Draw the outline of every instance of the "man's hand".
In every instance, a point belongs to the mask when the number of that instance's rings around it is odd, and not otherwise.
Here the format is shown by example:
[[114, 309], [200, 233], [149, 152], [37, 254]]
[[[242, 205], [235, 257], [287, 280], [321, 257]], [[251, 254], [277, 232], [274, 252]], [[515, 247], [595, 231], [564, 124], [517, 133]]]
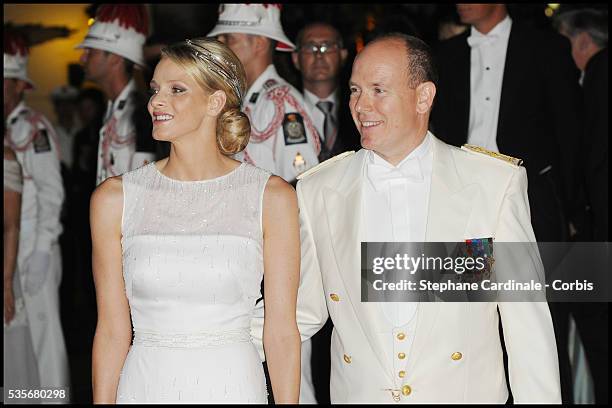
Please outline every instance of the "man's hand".
[[33, 296], [37, 294], [45, 283], [48, 274], [50, 259], [50, 254], [46, 252], [35, 251], [28, 260], [25, 272], [25, 291], [28, 295]]

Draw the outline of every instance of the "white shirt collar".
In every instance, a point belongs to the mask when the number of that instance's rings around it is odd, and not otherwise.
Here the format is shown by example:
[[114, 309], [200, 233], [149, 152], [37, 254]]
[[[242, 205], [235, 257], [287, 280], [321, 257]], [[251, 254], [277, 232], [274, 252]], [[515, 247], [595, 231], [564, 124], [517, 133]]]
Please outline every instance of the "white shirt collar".
[[324, 98], [320, 98], [313, 93], [306, 89], [304, 89], [304, 95], [305, 99], [312, 103], [315, 106], [317, 102], [322, 101], [329, 101], [334, 103], [334, 105], [337, 104], [338, 94], [338, 92], [337, 87], [331, 94]]
[[305, 89], [304, 90], [304, 96], [305, 100], [314, 107], [316, 107], [316, 104], [321, 101], [328, 101], [333, 103], [332, 113], [336, 118], [339, 106], [338, 95], [338, 89], [336, 88], [331, 94], [324, 98], [320, 98], [313, 93]]
[[484, 34], [480, 32], [472, 25], [471, 28], [471, 35], [474, 36], [495, 37], [504, 38], [509, 38], [510, 33], [512, 24], [512, 20], [509, 15], [505, 15], [507, 16], [501, 21], [488, 33]]
[[428, 131], [422, 142], [411, 152], [395, 166], [388, 162], [373, 151], [369, 150], [367, 154], [367, 163], [383, 165], [384, 166], [392, 169], [394, 168], [399, 169], [409, 161], [415, 159], [420, 161], [424, 159], [431, 149], [432, 141], [432, 134]]

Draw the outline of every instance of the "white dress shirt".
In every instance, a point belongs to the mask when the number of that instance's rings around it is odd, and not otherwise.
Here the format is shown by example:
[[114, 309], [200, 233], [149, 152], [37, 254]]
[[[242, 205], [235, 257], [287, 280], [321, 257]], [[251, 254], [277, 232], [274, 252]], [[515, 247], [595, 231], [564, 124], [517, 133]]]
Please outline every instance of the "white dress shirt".
[[468, 143], [480, 146], [493, 151], [499, 152], [496, 140], [499, 115], [500, 101], [507, 48], [512, 22], [509, 16], [499, 23], [487, 34], [482, 34], [472, 26], [468, 43], [471, 47], [470, 90], [470, 106], [468, 136]]
[[338, 119], [338, 105], [339, 107], [338, 93], [337, 89], [325, 98], [322, 99], [304, 88], [304, 97], [306, 105], [309, 109], [314, 124], [322, 140], [325, 141], [324, 128], [325, 114], [315, 105], [321, 101], [328, 101], [333, 103], [332, 114], [334, 118]]
[[[422, 143], [395, 167], [372, 151], [368, 151], [362, 188], [363, 194], [363, 234], [362, 241], [373, 242], [425, 242], [427, 212], [433, 163], [432, 134], [428, 132]], [[394, 342], [395, 334], [401, 331], [406, 334], [406, 339], [402, 344], [402, 349], [398, 351], [395, 343], [388, 348], [394, 366], [401, 363], [405, 364], [404, 360], [398, 360], [396, 354], [400, 351], [405, 353], [410, 357], [409, 353], [414, 337], [417, 319], [418, 302], [385, 302], [380, 305], [389, 322], [393, 327], [393, 337], [386, 333], [380, 333], [386, 341]]]

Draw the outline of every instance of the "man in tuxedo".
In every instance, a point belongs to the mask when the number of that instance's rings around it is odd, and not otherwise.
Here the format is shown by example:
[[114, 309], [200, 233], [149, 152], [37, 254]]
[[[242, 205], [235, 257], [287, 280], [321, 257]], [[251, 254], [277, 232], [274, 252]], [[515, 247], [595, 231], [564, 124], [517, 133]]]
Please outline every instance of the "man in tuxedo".
[[329, 158], [345, 151], [354, 149], [359, 147], [359, 136], [353, 123], [345, 101], [347, 97], [344, 87], [340, 86], [340, 75], [349, 52], [344, 48], [342, 37], [338, 30], [330, 24], [322, 22], [312, 22], [300, 30], [296, 39], [296, 49], [292, 54], [292, 60], [295, 67], [301, 73], [305, 106], [309, 111], [321, 138], [321, 151], [319, 155], [319, 162], [323, 162]]
[[[582, 133], [582, 100], [578, 83], [578, 71], [571, 60], [569, 42], [556, 33], [539, 31], [512, 20], [504, 4], [458, 4], [457, 9], [461, 22], [472, 26], [466, 32], [441, 43], [436, 54], [440, 78], [438, 93], [432, 114], [431, 127], [438, 137], [448, 143], [458, 146], [466, 142], [523, 159], [529, 181], [528, 192], [533, 229], [538, 242], [560, 242], [569, 239], [571, 222], [578, 212], [577, 206], [579, 189], [578, 164]], [[554, 302], [551, 306], [559, 350], [563, 396], [564, 402], [571, 402], [571, 390], [570, 367], [562, 322], [567, 315], [562, 304]], [[560, 260], [556, 255], [542, 254], [548, 275], [552, 272]]]
[[[590, 9], [580, 9], [559, 14], [555, 20], [559, 32], [570, 40], [572, 56], [577, 67], [582, 73], [581, 80], [585, 106], [584, 134], [580, 175], [584, 178], [584, 183], [592, 227], [592, 236], [584, 236], [584, 240], [599, 242], [609, 241], [608, 160], [608, 75], [608, 20], [607, 11]], [[594, 386], [595, 404], [608, 404], [608, 317], [609, 307], [607, 303], [592, 303], [574, 302], [568, 308], [576, 323], [585, 352]], [[568, 331], [567, 327], [563, 327], [564, 336]], [[569, 324], [569, 320], [564, 320], [563, 324]]]
[[[536, 242], [530, 222], [526, 172], [518, 160], [486, 151], [482, 153], [447, 145], [428, 131], [429, 116], [436, 91], [436, 75], [428, 45], [417, 38], [400, 34], [388, 34], [369, 43], [355, 58], [350, 83], [350, 109], [364, 148], [356, 153], [346, 152], [304, 173], [296, 186], [300, 213], [302, 261], [297, 317], [302, 337], [312, 335], [330, 316], [333, 322], [330, 390], [332, 403], [503, 403], [508, 398], [498, 328], [500, 315], [510, 359], [510, 382], [516, 402], [559, 403], [560, 399], [559, 379], [555, 340], [548, 305], [544, 302], [510, 302], [436, 303], [415, 302], [385, 303], [361, 302], [360, 241], [460, 242], [479, 237], [491, 237], [497, 242]], [[536, 249], [521, 265], [523, 271], [540, 280], [544, 271]]]
[[577, 82], [578, 73], [570, 57], [569, 42], [556, 33], [539, 31], [512, 20], [504, 4], [458, 4], [457, 9], [462, 23], [472, 25], [464, 33], [441, 43], [436, 53], [440, 79], [436, 101], [432, 114], [432, 129], [442, 141], [458, 146], [466, 142], [523, 159], [529, 179], [528, 195], [531, 206], [531, 218], [537, 241], [563, 242], [568, 236], [569, 218], [572, 214], [577, 180], [576, 164], [581, 135], [581, 96]]
[[593, 220], [593, 240], [598, 241], [609, 241], [608, 218], [608, 78], [608, 20], [607, 11], [587, 9], [566, 12], [558, 15], [556, 21], [558, 25], [559, 32], [570, 40], [572, 56], [577, 67], [581, 72], [581, 83], [584, 96], [585, 109], [584, 132], [584, 162], [583, 166], [587, 196]]

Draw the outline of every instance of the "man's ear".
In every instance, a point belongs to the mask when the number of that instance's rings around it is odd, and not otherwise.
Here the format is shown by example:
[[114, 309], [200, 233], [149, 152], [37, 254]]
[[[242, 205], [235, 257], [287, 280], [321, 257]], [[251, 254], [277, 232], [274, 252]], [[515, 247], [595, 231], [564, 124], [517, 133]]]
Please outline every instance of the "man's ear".
[[344, 48], [343, 47], [340, 51], [341, 62], [341, 66], [343, 66], [346, 61], [346, 60], [348, 56], [348, 50]]
[[587, 51], [590, 46], [592, 42], [592, 40], [590, 36], [587, 32], [580, 32], [580, 33], [576, 35], [576, 42], [577, 48], [580, 52], [584, 52]]
[[28, 87], [29, 84], [25, 81], [20, 79], [17, 79], [15, 85], [15, 89], [17, 94], [22, 95]]
[[106, 56], [112, 66], [123, 64], [123, 57], [120, 56], [116, 54], [109, 52]]
[[264, 36], [258, 35], [254, 35], [252, 36], [253, 40], [252, 45], [256, 51], [257, 55], [266, 54], [270, 51], [270, 49], [272, 46], [272, 40]]
[[417, 113], [422, 114], [427, 113], [431, 109], [436, 92], [436, 88], [433, 82], [428, 81], [418, 85], [416, 89], [416, 98], [417, 96], [416, 107]]
[[301, 71], [300, 66], [299, 60], [299, 56], [298, 52], [295, 52], [295, 51], [291, 53], [291, 57], [294, 67], [299, 71]]
[[208, 97], [207, 113], [212, 116], [218, 116], [221, 111], [225, 106], [226, 100], [227, 98], [225, 93], [221, 90], [217, 90]]

